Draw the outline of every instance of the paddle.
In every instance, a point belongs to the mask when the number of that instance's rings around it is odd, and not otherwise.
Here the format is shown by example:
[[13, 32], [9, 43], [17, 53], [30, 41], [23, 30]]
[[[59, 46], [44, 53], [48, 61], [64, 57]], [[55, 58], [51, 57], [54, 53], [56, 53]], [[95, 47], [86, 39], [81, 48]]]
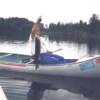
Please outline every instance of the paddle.
[[48, 53], [52, 53], [57, 52], [63, 49], [60, 49], [62, 48], [52, 51], [48, 51]]
[[55, 53], [53, 52], [57, 52], [63, 49], [60, 49], [62, 48], [58, 49], [54, 51], [51, 52]]

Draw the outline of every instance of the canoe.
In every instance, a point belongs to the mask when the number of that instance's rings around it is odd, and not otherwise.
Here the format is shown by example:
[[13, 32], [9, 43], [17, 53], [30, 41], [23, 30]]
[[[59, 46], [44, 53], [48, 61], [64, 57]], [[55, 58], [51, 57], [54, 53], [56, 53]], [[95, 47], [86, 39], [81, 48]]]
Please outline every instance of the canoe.
[[29, 55], [14, 54], [4, 53], [0, 53], [0, 71], [1, 69], [5, 70], [14, 71], [25, 73], [24, 72], [36, 74], [49, 75], [67, 76], [76, 77], [83, 77], [96, 78], [100, 78], [100, 55], [93, 57], [89, 57], [86, 59], [82, 60], [78, 59], [80, 60], [74, 59], [66, 59], [66, 63], [64, 64], [39, 64], [39, 67], [36, 71], [35, 66], [35, 64], [33, 63], [23, 62], [26, 60], [28, 60], [32, 57]]

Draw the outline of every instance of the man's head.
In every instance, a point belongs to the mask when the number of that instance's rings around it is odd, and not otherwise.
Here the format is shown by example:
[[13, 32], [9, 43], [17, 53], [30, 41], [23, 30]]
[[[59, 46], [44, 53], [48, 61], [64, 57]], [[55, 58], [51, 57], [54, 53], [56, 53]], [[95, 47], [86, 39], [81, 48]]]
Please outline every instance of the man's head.
[[37, 19], [36, 23], [38, 24], [42, 21], [42, 17], [41, 16]]

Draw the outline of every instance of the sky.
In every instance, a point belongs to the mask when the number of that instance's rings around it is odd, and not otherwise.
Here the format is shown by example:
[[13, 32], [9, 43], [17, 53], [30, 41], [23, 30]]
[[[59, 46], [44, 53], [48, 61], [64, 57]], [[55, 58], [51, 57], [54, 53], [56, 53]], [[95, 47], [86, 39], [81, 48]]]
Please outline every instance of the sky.
[[74, 22], [72, 23], [79, 22], [79, 20], [88, 21], [92, 15], [93, 14], [95, 13], [96, 14], [99, 16], [100, 14], [100, 0], [0, 0], [0, 17], [6, 18], [13, 17], [17, 17], [26, 18], [32, 21], [36, 21], [36, 19], [40, 16], [42, 16], [43, 19], [43, 23], [47, 24], [52, 23], [56, 23], [60, 21], [60, 22], [67, 23]]

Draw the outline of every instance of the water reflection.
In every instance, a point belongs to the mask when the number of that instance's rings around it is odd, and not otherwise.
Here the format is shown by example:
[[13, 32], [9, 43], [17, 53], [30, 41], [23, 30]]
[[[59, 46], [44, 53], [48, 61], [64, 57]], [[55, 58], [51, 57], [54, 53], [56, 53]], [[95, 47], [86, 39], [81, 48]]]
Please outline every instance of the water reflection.
[[[8, 99], [9, 100], [27, 100], [27, 94], [30, 88], [29, 88], [31, 84], [31, 82], [23, 81], [19, 80], [21, 81], [12, 79], [1, 77], [0, 78], [0, 86], [1, 84], [5, 92]], [[44, 93], [42, 100], [90, 100], [84, 97], [84, 96], [80, 94], [76, 94], [69, 92], [65, 90], [60, 89], [56, 91], [48, 90], [47, 89]], [[33, 100], [31, 97], [30, 100]]]
[[100, 45], [87, 44], [88, 52], [89, 55], [98, 54], [100, 54]]
[[[80, 44], [69, 42], [59, 42], [59, 43], [52, 41], [54, 42], [51, 42], [47, 39], [45, 39], [46, 43], [45, 41], [46, 46], [50, 51], [54, 51], [58, 49], [63, 49], [57, 52], [54, 52], [54, 53], [65, 57], [66, 58], [76, 58], [80, 59], [80, 58], [88, 56], [92, 56], [100, 54], [100, 47], [96, 45], [84, 44]], [[18, 41], [9, 41], [11, 42], [7, 41], [2, 42], [4, 41], [0, 42], [0, 52], [16, 53], [23, 54], [27, 54], [31, 55], [31, 51], [30, 46], [28, 42]]]

